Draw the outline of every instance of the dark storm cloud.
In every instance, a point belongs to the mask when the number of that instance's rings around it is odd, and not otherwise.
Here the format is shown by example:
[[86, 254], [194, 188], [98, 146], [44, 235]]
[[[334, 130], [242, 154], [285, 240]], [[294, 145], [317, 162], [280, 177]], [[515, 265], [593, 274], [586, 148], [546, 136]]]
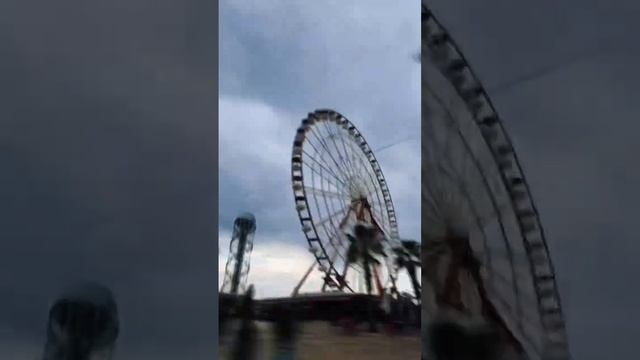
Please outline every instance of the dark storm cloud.
[[[233, 222], [239, 214], [250, 209], [256, 217], [257, 221], [257, 234], [264, 233], [277, 233], [283, 231], [283, 229], [293, 229], [297, 230], [300, 226], [297, 213], [294, 206], [293, 201], [287, 202], [282, 206], [283, 200], [293, 196], [288, 183], [277, 188], [283, 190], [279, 193], [254, 192], [248, 192], [246, 187], [238, 185], [237, 181], [234, 177], [224, 173], [220, 173], [220, 188], [225, 190], [220, 192], [219, 201], [221, 205], [219, 211], [220, 229], [231, 232], [233, 227]], [[301, 239], [302, 233], [296, 234], [296, 242]], [[283, 172], [284, 181], [288, 180], [287, 173]]]
[[[384, 1], [362, 2], [291, 3], [275, 1], [258, 2], [244, 0], [240, 1], [222, 1], [220, 7], [223, 16], [220, 28], [220, 97], [232, 97], [267, 105], [285, 113], [279, 116], [283, 118], [291, 117], [295, 121], [281, 130], [291, 134], [308, 112], [317, 108], [330, 107], [339, 111], [356, 123], [372, 146], [376, 149], [407, 138], [419, 132], [419, 65], [412, 62], [411, 55], [419, 45], [418, 16], [418, 4], [391, 8]], [[261, 198], [249, 203], [248, 192], [257, 190], [232, 186], [228, 190], [238, 188], [239, 192], [231, 191], [221, 201], [222, 214], [229, 213], [222, 221], [230, 224], [240, 204], [253, 204], [252, 208], [261, 208], [255, 203], [276, 204], [282, 199], [282, 193], [266, 192], [260, 194]], [[296, 215], [290, 208], [276, 212], [283, 219]], [[379, 154], [381, 163], [391, 160], [392, 149]], [[419, 141], [409, 139], [411, 155], [417, 154]], [[274, 211], [269, 211], [267, 216], [276, 220]], [[417, 200], [416, 206], [406, 213], [420, 210]], [[412, 190], [393, 189], [393, 194]], [[287, 169], [281, 175], [289, 182]], [[225, 147], [223, 156], [234, 151]], [[255, 172], [260, 170], [247, 168], [245, 172]], [[281, 138], [289, 144], [290, 136]], [[234, 121], [223, 115], [223, 121]], [[254, 134], [242, 132], [239, 137]], [[287, 197], [291, 186], [286, 185]], [[279, 172], [268, 176], [277, 178]], [[229, 178], [228, 184], [238, 180]], [[239, 170], [232, 175], [239, 177]]]
[[[0, 7], [0, 38], [3, 44], [0, 59], [0, 129], [2, 176], [0, 220], [3, 243], [0, 247], [0, 323], [15, 337], [41, 345], [48, 306], [58, 291], [70, 282], [86, 278], [101, 281], [113, 288], [121, 306], [123, 334], [120, 358], [128, 358], [144, 344], [151, 346], [151, 356], [202, 343], [213, 352], [215, 322], [216, 223], [215, 219], [216, 191], [215, 57], [216, 31], [213, 3], [155, 1], [97, 2], [67, 1], [54, 3], [26, 1], [4, 3]], [[4, 345], [13, 339], [0, 339]]]
[[[499, 1], [483, 2], [434, 0], [429, 2], [434, 12], [450, 30], [484, 83], [489, 88], [554, 64], [553, 71], [543, 72], [492, 97], [511, 134], [529, 180], [547, 232], [564, 302], [572, 351], [575, 359], [633, 358], [637, 352], [629, 334], [638, 333], [639, 314], [636, 305], [640, 300], [640, 293], [633, 289], [635, 268], [640, 249], [636, 243], [635, 216], [639, 194], [635, 185], [640, 179], [636, 157], [640, 150], [636, 135], [640, 127], [637, 123], [640, 71], [635, 68], [640, 50], [633, 42], [639, 29], [636, 20], [640, 7], [635, 2], [549, 1], [524, 4]], [[586, 53], [575, 61], [566, 61]]]
[[[409, 106], [418, 101], [417, 80], [420, 67], [411, 60], [411, 54], [419, 47], [418, 4], [412, 6], [390, 7], [385, 1], [356, 2], [292, 3], [266, 0], [259, 5], [251, 1], [221, 1], [221, 11], [225, 16], [221, 23], [221, 51], [224, 55], [220, 60], [220, 94], [259, 100], [302, 117], [308, 112], [320, 107], [332, 107], [361, 124], [365, 123], [374, 124], [382, 119], [390, 123], [396, 123], [398, 138], [386, 139], [381, 145], [416, 133], [419, 125], [419, 106]], [[380, 126], [368, 130], [372, 134], [379, 133]]]

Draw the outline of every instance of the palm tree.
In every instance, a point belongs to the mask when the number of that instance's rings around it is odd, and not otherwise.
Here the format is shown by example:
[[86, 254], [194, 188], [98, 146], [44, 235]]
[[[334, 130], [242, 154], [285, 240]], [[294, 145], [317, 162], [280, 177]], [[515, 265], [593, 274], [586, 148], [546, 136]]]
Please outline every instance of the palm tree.
[[402, 245], [393, 249], [396, 256], [395, 265], [400, 269], [405, 269], [408, 273], [410, 277], [415, 296], [417, 301], [421, 301], [421, 287], [417, 277], [417, 268], [421, 267], [420, 254], [420, 246], [416, 241], [410, 240], [405, 240], [401, 242]]
[[[364, 271], [364, 277], [367, 294], [371, 296], [372, 290], [372, 266], [380, 265], [380, 261], [375, 257], [378, 255], [385, 257], [385, 255], [379, 233], [374, 227], [366, 224], [359, 223], [354, 226], [354, 235], [346, 234], [350, 242], [350, 245], [347, 252], [347, 262], [346, 267], [349, 264], [360, 263]], [[371, 331], [375, 331], [375, 326], [371, 306], [368, 307], [370, 326]]]
[[347, 260], [348, 264], [359, 263], [363, 268], [367, 294], [371, 295], [373, 289], [372, 282], [372, 274], [371, 270], [372, 266], [380, 265], [380, 261], [376, 257], [376, 255], [386, 257], [378, 231], [373, 227], [369, 225], [359, 223], [354, 226], [354, 235], [346, 234], [350, 242], [350, 245], [347, 252]]

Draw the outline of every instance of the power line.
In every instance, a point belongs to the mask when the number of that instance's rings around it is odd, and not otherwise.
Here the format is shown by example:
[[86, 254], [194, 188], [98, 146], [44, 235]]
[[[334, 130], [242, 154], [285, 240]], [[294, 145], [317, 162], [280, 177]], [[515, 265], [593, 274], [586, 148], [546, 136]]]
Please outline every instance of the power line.
[[376, 154], [381, 152], [382, 151], [397, 145], [405, 142], [417, 139], [415, 136], [410, 136], [412, 137], [405, 138], [392, 143], [386, 145], [381, 147], [376, 150], [375, 151]]
[[533, 70], [527, 73], [505, 82], [488, 88], [488, 92], [492, 95], [498, 94], [510, 90], [519, 85], [544, 77], [564, 68], [574, 65], [580, 62], [599, 55], [607, 51], [613, 50], [614, 43], [611, 41], [605, 41], [594, 48], [583, 51], [572, 56], [551, 64], [549, 64]]

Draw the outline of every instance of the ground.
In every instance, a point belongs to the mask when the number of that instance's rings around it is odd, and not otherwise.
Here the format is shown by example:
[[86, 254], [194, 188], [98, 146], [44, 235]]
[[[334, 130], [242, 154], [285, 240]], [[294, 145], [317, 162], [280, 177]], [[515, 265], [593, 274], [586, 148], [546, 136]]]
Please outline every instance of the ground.
[[[384, 333], [376, 333], [372, 334], [365, 331], [360, 331], [355, 335], [347, 335], [339, 328], [332, 327], [327, 322], [307, 322], [300, 327], [294, 349], [295, 355], [288, 357], [279, 357], [283, 359], [316, 360], [334, 359], [347, 360], [351, 359], [356, 360], [362, 359], [373, 360], [414, 359], [421, 359], [421, 346], [419, 334], [406, 334], [390, 336]], [[274, 336], [271, 324], [262, 322], [257, 322], [255, 327], [256, 331], [255, 351], [256, 357], [251, 357], [251, 360], [273, 359], [275, 351]], [[235, 341], [230, 334], [237, 334], [236, 330], [239, 325], [234, 323], [230, 328], [227, 334], [220, 337], [220, 360], [232, 359], [231, 350]], [[243, 349], [251, 346], [248, 341], [243, 341]]]

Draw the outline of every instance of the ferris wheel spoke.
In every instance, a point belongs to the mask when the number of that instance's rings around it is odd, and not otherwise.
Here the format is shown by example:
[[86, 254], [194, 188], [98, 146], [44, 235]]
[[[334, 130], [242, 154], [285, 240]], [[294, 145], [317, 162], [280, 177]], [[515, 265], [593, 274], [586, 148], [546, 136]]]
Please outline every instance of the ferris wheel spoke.
[[[539, 318], [533, 317], [529, 311], [524, 311], [524, 309], [533, 309], [537, 310], [537, 301], [534, 294], [520, 293], [519, 295], [514, 293], [511, 286], [512, 280], [505, 277], [500, 271], [490, 274], [485, 275], [489, 281], [484, 285], [488, 288], [490, 298], [498, 302], [500, 306], [507, 312], [512, 320], [521, 332], [525, 332], [524, 327], [540, 329], [542, 325]], [[520, 304], [523, 309], [520, 314], [508, 300], [501, 296], [505, 291], [512, 294], [514, 298], [512, 302]], [[504, 289], [502, 292], [500, 289]]]
[[[507, 312], [502, 314], [499, 316], [509, 318], [511, 325], [522, 331], [524, 330], [524, 325], [528, 325], [529, 328], [537, 326], [541, 324], [533, 318], [526, 312], [518, 315], [510, 303], [495, 286], [495, 283], [487, 283], [483, 282], [483, 285], [486, 290], [486, 293], [488, 304], [486, 305], [495, 307], [496, 306], [502, 307]], [[510, 284], [506, 283], [504, 284], [508, 286]]]
[[525, 330], [525, 324], [532, 325], [527, 321], [519, 321], [512, 308], [507, 301], [499, 297], [494, 297], [492, 302], [497, 309], [501, 309], [500, 316], [505, 323], [508, 323], [507, 330], [520, 342], [525, 342], [520, 344], [521, 345], [527, 347], [530, 351], [535, 353], [539, 359], [541, 355], [540, 346], [531, 339], [536, 338], [534, 330]]
[[[463, 144], [469, 154], [469, 159], [473, 162], [474, 166], [480, 175], [485, 188], [493, 204], [493, 206], [496, 210], [494, 214], [498, 218], [501, 211], [497, 209], [503, 208], [498, 204], [498, 200], [493, 197], [493, 193], [487, 179], [482, 170], [480, 163], [473, 154], [469, 144], [464, 139], [464, 138], [459, 128], [458, 133], [459, 138], [463, 139]], [[446, 117], [450, 123], [455, 123], [453, 115], [446, 109]], [[433, 97], [439, 102], [443, 104], [442, 99], [434, 93], [432, 89], [428, 86], [427, 86], [432, 93]], [[454, 159], [449, 159], [451, 163], [456, 163]], [[489, 221], [483, 221], [485, 224]]]
[[324, 127], [326, 131], [329, 135], [327, 136], [330, 138], [336, 149], [338, 156], [350, 177], [354, 177], [355, 175], [354, 170], [352, 164], [347, 163], [349, 159], [346, 156], [346, 148], [344, 145], [344, 140], [340, 137], [343, 147], [345, 151], [344, 155], [340, 152], [340, 148], [337, 143], [335, 139], [338, 135], [338, 133], [332, 131], [328, 124], [324, 123]]
[[353, 176], [356, 176], [362, 168], [361, 168], [359, 162], [355, 161], [356, 157], [356, 152], [353, 151], [353, 147], [351, 146], [351, 142], [348, 142], [349, 146], [345, 141], [344, 136], [340, 136], [340, 140], [346, 157], [352, 170], [353, 174]]
[[[323, 122], [316, 127], [313, 131], [317, 131], [316, 136], [325, 150], [333, 160], [335, 165], [340, 168], [343, 173], [349, 178], [351, 177], [351, 170], [340, 152], [338, 147], [333, 138], [334, 134], [330, 131], [326, 122]], [[330, 139], [334, 146], [335, 147], [331, 147], [328, 143], [327, 139]], [[331, 149], [335, 150], [335, 155], [337, 155], [338, 160], [335, 160], [334, 153]], [[326, 129], [326, 134], [323, 133], [321, 129]]]
[[[339, 177], [332, 171], [326, 168], [314, 158], [307, 154], [308, 157], [322, 169], [328, 173], [328, 175], [332, 176], [336, 181], [345, 187], [346, 187], [346, 185], [340, 177]], [[302, 163], [313, 172], [318, 175], [322, 177], [322, 174], [316, 169], [309, 164], [305, 163]], [[339, 186], [335, 183], [327, 179], [327, 181], [333, 185], [337, 188], [339, 188]]]
[[346, 178], [342, 176], [343, 174], [342, 170], [338, 167], [334, 168], [334, 166], [323, 156], [324, 152], [320, 150], [318, 150], [311, 140], [313, 138], [309, 138], [308, 144], [311, 146], [315, 154], [320, 154], [319, 160], [304, 150], [303, 151], [313, 162], [332, 175], [334, 179], [344, 186], [346, 186], [346, 181], [348, 181], [348, 177]]
[[[522, 304], [525, 308], [534, 309], [538, 309], [538, 302], [533, 297], [535, 296], [532, 294], [521, 294], [514, 301]], [[512, 282], [507, 282], [506, 278], [497, 276], [492, 279], [499, 281], [494, 281], [492, 286], [496, 289], [499, 287], [501, 288], [506, 287], [510, 287]], [[523, 316], [526, 316], [526, 311], [522, 311]]]
[[[315, 204], [315, 209], [317, 212], [318, 216], [320, 216], [324, 213], [321, 208], [322, 202], [323, 199], [325, 207], [327, 207], [327, 197], [321, 196], [315, 192], [312, 192], [311, 195], [313, 200], [312, 204]], [[320, 179], [319, 182], [320, 182], [319, 186], [322, 187], [324, 186], [324, 181], [329, 179], [325, 179], [322, 175], [322, 168], [319, 174]], [[315, 172], [311, 172], [311, 184], [316, 184]], [[320, 224], [319, 228], [324, 228], [324, 225]], [[328, 209], [326, 213], [330, 213]]]
[[[351, 212], [351, 207], [339, 222], [337, 218], [335, 224], [332, 216], [330, 219], [331, 227], [332, 231], [330, 233], [326, 227], [326, 222], [323, 226], [325, 230], [329, 236], [330, 241], [332, 244], [335, 237], [339, 239], [340, 243], [342, 244], [344, 240], [343, 227], [348, 219]], [[340, 210], [336, 211], [335, 207], [333, 202], [328, 201], [329, 197], [323, 196], [324, 202], [327, 213], [339, 213]], [[351, 205], [347, 203], [348, 204], [341, 204], [347, 207]]]
[[[334, 258], [336, 254], [344, 261], [346, 261], [345, 255], [346, 253], [346, 249], [342, 240], [341, 242], [341, 235], [333, 227], [333, 231], [328, 230], [325, 223], [322, 227], [324, 231], [328, 238], [329, 242], [331, 246], [335, 251]], [[335, 258], [331, 261], [335, 263]], [[342, 248], [342, 251], [339, 249]]]
[[428, 207], [429, 207], [429, 211], [423, 212], [422, 216], [424, 220], [425, 219], [428, 219], [430, 221], [436, 222], [442, 225], [444, 225], [443, 221], [442, 220], [442, 216], [440, 216], [440, 212], [438, 208], [434, 205], [432, 201], [428, 199], [426, 195], [423, 192], [422, 199], [422, 203]]
[[[339, 177], [334, 171], [324, 166], [316, 159], [310, 156], [309, 155], [309, 159], [313, 161], [311, 164], [307, 162], [302, 163], [314, 173], [319, 176], [321, 180], [324, 180], [335, 187], [336, 190], [340, 188], [342, 184], [342, 187], [346, 187], [345, 181]], [[316, 169], [313, 164], [319, 165], [319, 169]], [[326, 176], [330, 177], [333, 181], [325, 177]], [[327, 174], [323, 176], [323, 172]]]
[[[472, 200], [471, 196], [464, 186], [458, 184], [458, 190], [466, 200], [471, 216], [470, 216], [477, 227], [482, 239], [483, 248], [488, 248], [488, 239], [484, 229], [483, 219], [482, 219], [476, 206]], [[492, 257], [491, 253], [488, 252], [484, 254], [485, 263], [488, 264], [488, 268], [490, 271], [493, 270], [492, 263], [491, 261]], [[450, 181], [455, 182], [454, 178], [452, 176]]]
[[[519, 331], [527, 338], [531, 338], [533, 334], [528, 334], [531, 336], [525, 336], [529, 333], [538, 329], [539, 331], [542, 327], [542, 324], [540, 320], [533, 317], [528, 313], [524, 313], [518, 316], [515, 310], [508, 300], [498, 294], [498, 292], [494, 290], [489, 285], [489, 290], [493, 290], [488, 294], [490, 303], [497, 308], [501, 308], [503, 311], [500, 316], [508, 318], [508, 319], [514, 329], [509, 329], [514, 332]], [[529, 340], [534, 347], [537, 348], [539, 347]]]
[[[474, 157], [474, 162], [478, 170], [482, 175], [483, 182], [485, 187], [489, 189], [488, 182], [485, 175], [482, 172], [481, 168], [470, 149], [468, 143], [464, 139], [463, 135], [458, 127], [458, 134], [470, 157]], [[456, 122], [454, 117], [442, 100], [434, 91], [428, 84], [426, 87], [431, 93], [434, 99], [439, 103], [441, 107], [445, 112], [445, 118], [449, 121], [454, 123]], [[501, 219], [499, 219], [500, 227], [504, 238], [507, 238], [505, 229]], [[518, 292], [521, 285], [514, 281], [512, 285], [515, 291]], [[494, 207], [498, 208], [496, 201], [490, 191], [490, 198], [492, 202]], [[517, 304], [518, 312], [522, 311], [519, 304]], [[506, 243], [509, 248], [510, 244]]]
[[322, 196], [334, 198], [338, 198], [342, 199], [346, 197], [346, 195], [341, 193], [317, 188], [309, 186], [304, 186], [305, 192], [313, 194], [320, 196]]
[[492, 220], [497, 220], [504, 208], [504, 207], [498, 208], [500, 209], [491, 208], [489, 213], [485, 217], [481, 216], [479, 211], [476, 208], [476, 204], [473, 202], [471, 194], [463, 184], [455, 179], [464, 178], [463, 174], [453, 174], [454, 170], [448, 170], [443, 166], [439, 166], [442, 174], [446, 176], [451, 184], [454, 184], [458, 191], [465, 199], [467, 204], [469, 204], [471, 212], [473, 213], [474, 221], [480, 230], [484, 229]]
[[[336, 132], [331, 131], [331, 128], [327, 125], [325, 125], [326, 130], [336, 150], [336, 152], [341, 161], [347, 170], [350, 177], [357, 177], [357, 172], [356, 172], [350, 157], [349, 157], [347, 152], [346, 147], [343, 136]], [[342, 146], [343, 152], [340, 151], [340, 146], [336, 140], [337, 137]]]
[[[450, 136], [453, 132], [453, 128], [455, 127], [455, 122], [450, 121], [445, 124], [445, 129], [443, 130], [448, 136], [445, 137], [445, 142], [442, 146], [440, 153], [445, 157], [452, 159], [452, 153], [453, 149], [454, 139], [458, 139], [454, 136]], [[456, 164], [455, 161], [451, 161], [450, 164]]]
[[491, 253], [496, 263], [494, 264], [506, 267], [510, 267], [512, 266], [520, 271], [524, 271], [524, 270], [529, 268], [528, 258], [524, 249], [518, 249], [522, 251], [515, 251], [515, 248], [509, 251], [505, 248], [504, 244], [497, 245], [494, 243], [490, 243], [480, 252], [485, 253]]
[[[316, 133], [316, 127], [315, 127], [310, 130], [311, 135], [312, 133], [316, 139], [320, 144], [324, 150], [324, 154], [327, 154], [331, 159], [333, 163], [336, 167], [336, 169], [338, 169], [344, 174], [348, 174], [348, 170], [346, 168], [344, 164], [342, 164], [342, 167], [338, 162], [333, 155], [325, 141], [322, 139], [322, 135], [318, 133]], [[319, 128], [317, 131], [319, 132]]]
[[[324, 153], [321, 148], [320, 150], [319, 150], [314, 143], [313, 139], [317, 139], [317, 137], [313, 133], [311, 134], [315, 136], [313, 137], [308, 137], [306, 143], [310, 145], [313, 150], [314, 154], [320, 154], [320, 159], [324, 165], [321, 166], [325, 166], [328, 168], [332, 168], [332, 165], [321, 155]], [[314, 159], [315, 161], [315, 158], [307, 152], [304, 150], [302, 151], [306, 153], [306, 155]], [[316, 160], [316, 161], [320, 166], [320, 161]]]
[[[363, 183], [363, 185], [365, 185], [367, 189], [367, 193], [365, 195], [369, 198], [369, 194], [374, 194], [376, 190], [376, 183], [377, 182], [373, 181], [373, 176], [372, 176], [370, 167], [367, 167], [364, 159], [360, 158], [358, 158], [358, 166], [361, 171], [363, 175], [364, 179], [361, 179]], [[373, 191], [371, 188], [369, 185], [373, 185]]]
[[350, 207], [348, 206], [343, 208], [331, 214], [327, 217], [321, 219], [316, 223], [316, 227], [318, 225], [321, 225], [329, 221], [335, 216], [342, 214], [347, 214], [344, 212], [350, 209]]
[[[336, 169], [342, 172], [345, 169], [341, 169], [339, 165], [333, 157], [325, 142], [322, 139], [322, 135], [315, 132], [316, 128], [313, 128], [308, 134], [313, 135], [308, 138], [310, 144], [314, 150], [316, 154], [329, 155], [329, 157], [333, 162], [333, 164], [330, 163], [329, 160], [324, 158], [322, 155], [321, 158], [327, 167], [331, 167], [335, 166]], [[319, 150], [314, 144], [313, 140], [317, 141], [321, 149]]]
[[[432, 206], [432, 207], [435, 211], [436, 215], [444, 222], [444, 218], [441, 210], [439, 210], [444, 208], [438, 205], [440, 205], [435, 194], [435, 193], [431, 187], [427, 181], [427, 183], [423, 183], [423, 190], [426, 190], [426, 197], [423, 197], [423, 199], [427, 200], [427, 203]], [[423, 194], [425, 193], [424, 191]]]
[[[380, 185], [379, 178], [378, 180], [377, 174], [373, 173], [372, 175], [373, 170], [370, 164], [365, 163], [364, 159], [361, 157], [358, 159], [361, 166], [360, 168], [363, 169], [366, 174], [367, 174], [368, 178], [371, 182], [375, 191], [376, 199], [380, 202], [382, 201], [378, 192], [378, 188], [376, 184]], [[349, 144], [352, 148], [352, 151], [354, 145], [350, 142]], [[367, 186], [369, 191], [370, 188]]]
[[[334, 219], [336, 215], [332, 216], [330, 216], [327, 218], [329, 221], [328, 223], [326, 222], [321, 225], [325, 232], [329, 237], [329, 241], [333, 244], [334, 237], [335, 233], [335, 231], [331, 231], [327, 230], [327, 226], [329, 226], [332, 230], [336, 229], [336, 225], [340, 223], [338, 219]], [[325, 201], [325, 208], [327, 212], [325, 213], [330, 214], [339, 214], [340, 210], [336, 211], [334, 207], [328, 205]], [[345, 216], [348, 216], [348, 210]]]
[[[482, 216], [478, 213], [480, 220], [478, 223], [482, 228], [488, 224], [491, 220], [498, 220], [499, 215], [511, 204], [500, 204], [500, 201], [496, 197], [494, 202], [489, 199], [481, 199], [484, 197], [493, 195], [486, 195], [492, 190], [488, 187], [488, 183], [479, 178], [479, 183], [487, 183], [487, 185], [480, 190], [477, 189], [473, 191], [473, 187], [467, 186], [460, 181], [456, 181], [456, 179], [468, 179], [472, 178], [470, 171], [471, 166], [464, 166], [462, 172], [441, 166], [441, 171], [449, 178], [450, 182], [457, 185], [459, 191], [463, 191], [468, 195], [464, 195], [470, 203], [472, 198], [478, 199], [474, 202], [482, 203], [487, 201], [496, 205], [488, 205], [490, 208], [488, 212], [483, 212], [487, 215]], [[465, 160], [465, 164], [474, 161], [468, 160], [471, 156]], [[477, 196], [472, 196], [472, 190], [476, 195]], [[474, 182], [466, 182], [468, 184]]]
[[359, 148], [354, 148], [355, 144], [354, 145], [353, 141], [348, 141], [347, 145], [349, 149], [349, 158], [351, 163], [353, 164], [354, 168], [357, 166], [357, 173], [361, 173], [362, 169], [366, 171], [366, 165], [363, 169], [363, 162], [361, 158], [362, 157], [357, 156]]

